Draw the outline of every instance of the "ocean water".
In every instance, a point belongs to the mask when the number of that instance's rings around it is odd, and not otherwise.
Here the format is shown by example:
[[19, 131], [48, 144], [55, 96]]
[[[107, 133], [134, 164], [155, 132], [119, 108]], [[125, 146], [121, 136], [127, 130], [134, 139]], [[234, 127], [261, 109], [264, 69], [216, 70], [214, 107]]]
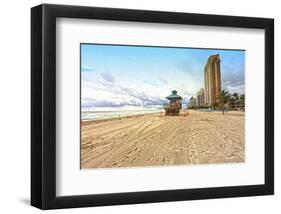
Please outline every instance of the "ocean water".
[[164, 112], [164, 110], [158, 109], [143, 109], [141, 110], [123, 110], [117, 111], [119, 110], [113, 111], [82, 111], [81, 114], [81, 119], [84, 121], [98, 120], [114, 118], [130, 116], [135, 115], [143, 114], [160, 113], [161, 111]]

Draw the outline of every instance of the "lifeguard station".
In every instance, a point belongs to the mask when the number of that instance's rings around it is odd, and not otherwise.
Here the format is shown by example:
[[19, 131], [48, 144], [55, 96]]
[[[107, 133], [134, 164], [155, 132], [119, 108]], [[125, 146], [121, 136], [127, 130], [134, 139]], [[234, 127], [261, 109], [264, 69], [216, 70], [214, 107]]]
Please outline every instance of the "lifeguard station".
[[167, 97], [166, 97], [170, 102], [169, 104], [165, 104], [164, 107], [165, 111], [165, 115], [179, 115], [180, 111], [182, 107], [182, 97], [178, 95], [176, 90], [174, 90], [173, 89], [172, 94]]

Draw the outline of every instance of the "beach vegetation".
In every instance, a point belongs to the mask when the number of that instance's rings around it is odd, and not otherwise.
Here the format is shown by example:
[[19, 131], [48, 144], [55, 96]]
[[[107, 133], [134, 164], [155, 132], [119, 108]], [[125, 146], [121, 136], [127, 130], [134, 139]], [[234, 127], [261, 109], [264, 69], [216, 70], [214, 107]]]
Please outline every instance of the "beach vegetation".
[[228, 91], [224, 90], [222, 90], [220, 94], [220, 103], [222, 111], [222, 114], [226, 113], [225, 112], [225, 106], [229, 101], [231, 97], [231, 95]]

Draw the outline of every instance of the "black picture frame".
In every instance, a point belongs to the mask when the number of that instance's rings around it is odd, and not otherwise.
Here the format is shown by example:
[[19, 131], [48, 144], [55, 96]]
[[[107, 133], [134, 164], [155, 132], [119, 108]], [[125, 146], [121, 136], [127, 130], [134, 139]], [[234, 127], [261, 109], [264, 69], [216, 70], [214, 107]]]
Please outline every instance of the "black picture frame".
[[[43, 4], [31, 9], [31, 205], [41, 209], [53, 209], [127, 204], [161, 202], [204, 199], [248, 196], [269, 195], [274, 194], [274, 19], [260, 18], [182, 13], [136, 10], [90, 7], [57, 5]], [[265, 130], [265, 169], [265, 185], [256, 185], [186, 189], [122, 193], [70, 196], [57, 197], [56, 194], [56, 17], [87, 19], [110, 20], [144, 22], [197, 25], [265, 29]]]

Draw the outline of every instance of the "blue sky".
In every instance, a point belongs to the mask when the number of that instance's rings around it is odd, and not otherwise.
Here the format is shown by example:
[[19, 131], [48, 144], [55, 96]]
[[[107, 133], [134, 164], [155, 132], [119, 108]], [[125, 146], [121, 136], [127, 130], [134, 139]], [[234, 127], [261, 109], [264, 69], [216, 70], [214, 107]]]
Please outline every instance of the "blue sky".
[[244, 76], [245, 51], [237, 50], [193, 49], [195, 48], [173, 48], [153, 47], [131, 46], [107, 45], [81, 44], [81, 88], [82, 110], [88, 110], [108, 108], [139, 108], [159, 105], [160, 107], [166, 101], [165, 97], [169, 95], [172, 89], [176, 89], [183, 98], [185, 103], [202, 88], [204, 88], [204, 67], [209, 56], [215, 54], [220, 54], [221, 62], [221, 68], [222, 88], [231, 92], [244, 93]]

